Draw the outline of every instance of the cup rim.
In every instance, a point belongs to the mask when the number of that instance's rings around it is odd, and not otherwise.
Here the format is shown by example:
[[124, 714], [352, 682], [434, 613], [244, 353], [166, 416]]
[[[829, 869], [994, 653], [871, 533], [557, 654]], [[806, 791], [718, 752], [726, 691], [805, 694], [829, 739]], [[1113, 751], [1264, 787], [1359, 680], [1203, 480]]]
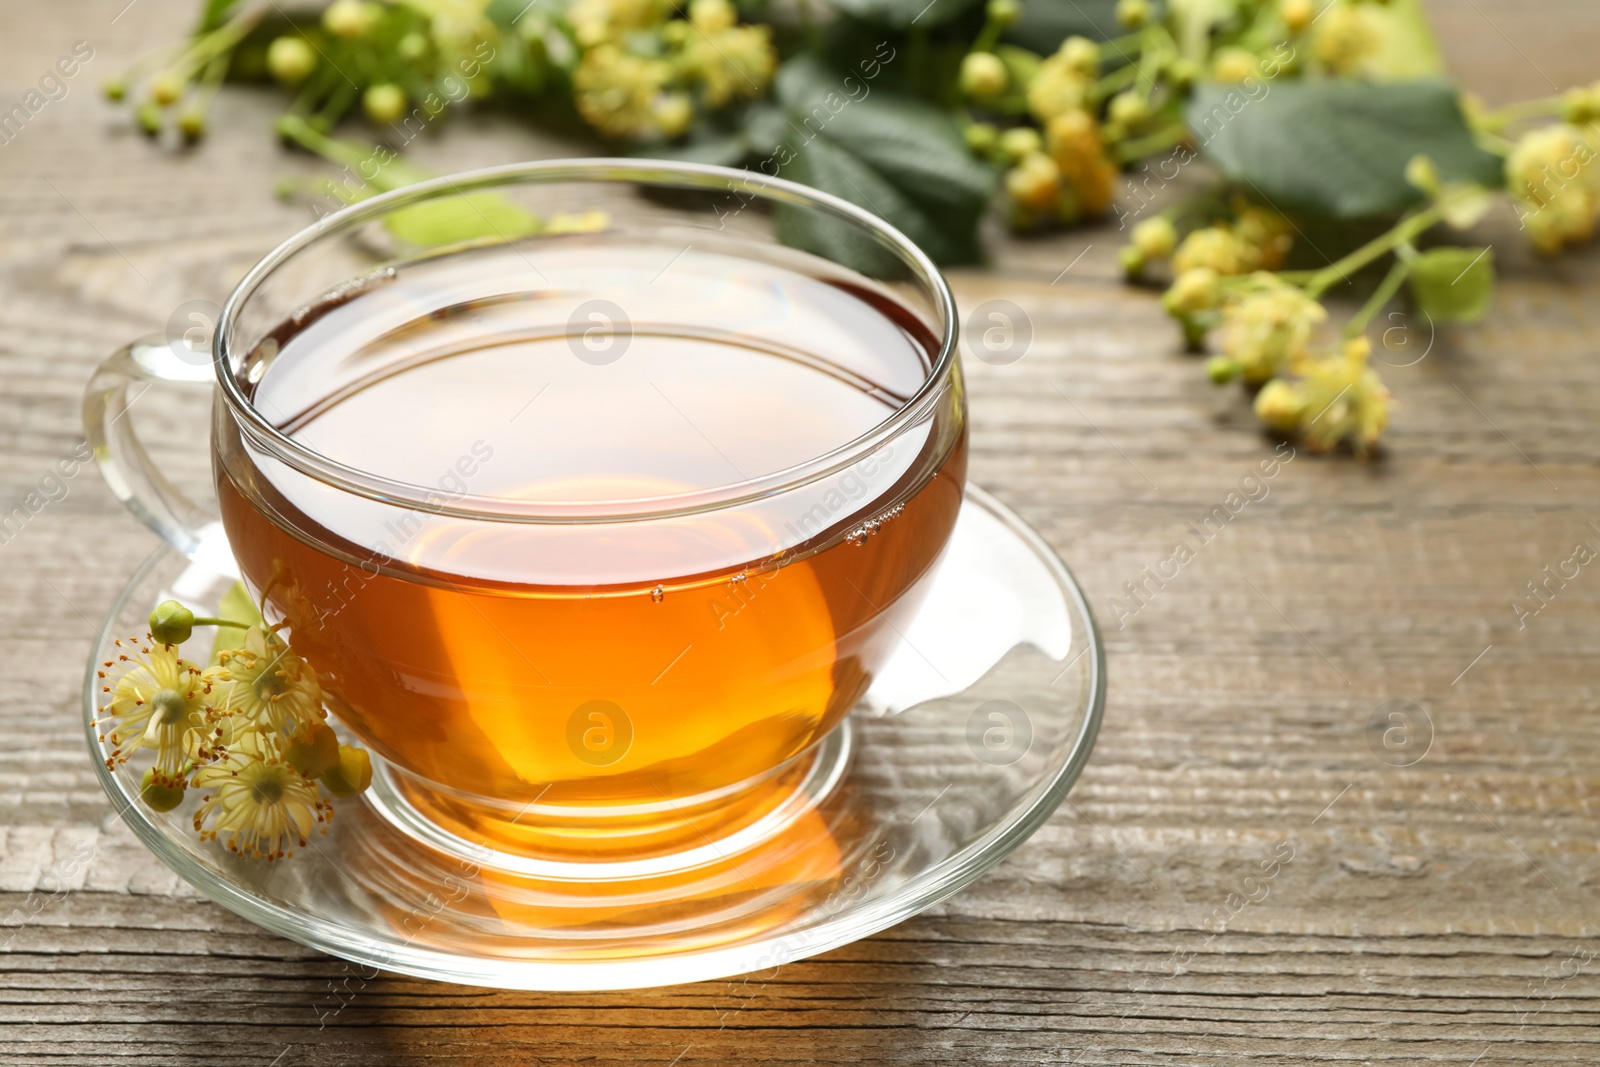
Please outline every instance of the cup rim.
[[[462, 519], [519, 523], [574, 524], [658, 520], [735, 507], [783, 493], [837, 474], [900, 436], [936, 407], [957, 362], [958, 321], [954, 299], [946, 279], [925, 252], [889, 222], [832, 194], [757, 172], [689, 162], [597, 157], [506, 164], [443, 176], [383, 193], [329, 214], [285, 240], [255, 264], [228, 296], [213, 333], [213, 365], [222, 395], [243, 433], [255, 444], [322, 483], [378, 502]], [[391, 479], [340, 463], [300, 443], [277, 428], [249, 401], [231, 368], [228, 337], [245, 303], [278, 267], [331, 232], [351, 229], [394, 209], [447, 193], [460, 194], [495, 186], [563, 181], [654, 184], [708, 190], [723, 188], [775, 202], [818, 209], [860, 227], [899, 257], [928, 289], [943, 321], [939, 351], [920, 387], [894, 413], [867, 432], [822, 455], [766, 475], [668, 497], [587, 501], [541, 501], [463, 494], [444, 501], [436, 488]]]

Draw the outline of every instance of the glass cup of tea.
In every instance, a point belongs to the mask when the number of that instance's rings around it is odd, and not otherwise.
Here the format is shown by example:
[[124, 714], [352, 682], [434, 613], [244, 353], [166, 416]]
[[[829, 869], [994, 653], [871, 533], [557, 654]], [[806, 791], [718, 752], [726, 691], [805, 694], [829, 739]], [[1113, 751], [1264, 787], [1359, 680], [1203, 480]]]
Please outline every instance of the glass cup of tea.
[[381, 804], [412, 832], [439, 844], [563, 864], [656, 862], [755, 834], [838, 779], [839, 729], [894, 649], [937, 565], [962, 503], [968, 438], [952, 296], [936, 268], [912, 242], [874, 215], [819, 191], [745, 171], [657, 161], [575, 160], [507, 166], [425, 182], [341, 209], [285, 242], [250, 271], [223, 308], [205, 368], [180, 343], [134, 346], [105, 364], [85, 416], [113, 488], [156, 530], [187, 552], [216, 550], [215, 527], [152, 466], [115, 401], [138, 379], [214, 380], [211, 450], [221, 529], [247, 589], [321, 680], [334, 718], [374, 753]]

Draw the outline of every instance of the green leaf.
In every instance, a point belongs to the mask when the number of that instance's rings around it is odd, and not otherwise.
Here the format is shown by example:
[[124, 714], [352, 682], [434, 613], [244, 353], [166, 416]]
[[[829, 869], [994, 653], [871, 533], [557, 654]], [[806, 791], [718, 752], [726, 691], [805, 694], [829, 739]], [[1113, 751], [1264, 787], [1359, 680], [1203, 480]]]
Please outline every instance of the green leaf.
[[1206, 84], [1196, 87], [1186, 118], [1202, 153], [1228, 177], [1279, 209], [1312, 211], [1347, 219], [1396, 215], [1424, 200], [1423, 193], [1405, 180], [1406, 163], [1419, 152], [1431, 158], [1444, 179], [1497, 186], [1503, 181], [1501, 160], [1478, 147], [1460, 109], [1455, 86], [1441, 80], [1380, 84], [1334, 79], [1314, 81], [1258, 81], [1235, 85]]
[[[858, 78], [843, 79], [811, 56], [799, 56], [785, 65], [776, 76], [776, 96], [787, 112], [788, 136], [775, 158], [781, 175], [833, 194], [882, 216], [940, 263], [972, 261], [980, 254], [976, 228], [994, 190], [994, 171], [971, 155], [955, 122], [947, 113], [921, 100], [875, 88]], [[786, 241], [866, 270], [883, 268], [883, 255], [847, 226], [805, 209], [783, 208], [778, 215], [779, 232]]]
[[[247, 626], [265, 626], [264, 621], [246, 587], [240, 582], [235, 582], [218, 601], [215, 617], [241, 623]], [[211, 661], [215, 663], [219, 652], [241, 646], [243, 638], [242, 631], [229, 627], [219, 627], [213, 644]]]
[[1480, 320], [1488, 310], [1495, 281], [1491, 250], [1486, 248], [1440, 247], [1421, 253], [1412, 261], [1409, 282], [1415, 307], [1437, 322], [1472, 322]]
[[854, 17], [900, 29], [916, 28], [923, 29], [947, 23], [982, 3], [983, 0], [895, 0], [833, 0], [833, 6]]
[[492, 193], [469, 193], [445, 199], [426, 201], [390, 212], [384, 219], [384, 225], [394, 236], [420, 247], [432, 247], [462, 243], [488, 238], [513, 239], [538, 231], [541, 224], [536, 216], [502, 196]]

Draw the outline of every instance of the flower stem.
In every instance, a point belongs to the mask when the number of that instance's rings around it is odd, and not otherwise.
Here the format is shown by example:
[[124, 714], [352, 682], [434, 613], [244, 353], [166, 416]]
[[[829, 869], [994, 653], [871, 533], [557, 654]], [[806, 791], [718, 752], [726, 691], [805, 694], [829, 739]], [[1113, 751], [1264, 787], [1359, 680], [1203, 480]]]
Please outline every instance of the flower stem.
[[969, 52], [992, 52], [999, 41], [1003, 28], [998, 21], [990, 16], [986, 21], [970, 48]]
[[1487, 131], [1498, 131], [1511, 124], [1529, 119], [1558, 115], [1562, 112], [1564, 101], [1562, 95], [1517, 102], [1486, 113], [1481, 116], [1477, 125], [1479, 129]]
[[211, 625], [209, 626], [230, 627], [248, 630], [251, 624], [227, 619], [208, 617], [195, 617], [192, 625], [201, 626]]
[[1402, 244], [1410, 241], [1443, 219], [1442, 210], [1437, 206], [1432, 206], [1414, 215], [1402, 218], [1393, 228], [1337, 261], [1315, 272], [1305, 283], [1306, 294], [1315, 299], [1337, 282], [1347, 280], [1350, 276]]
[[1139, 73], [1139, 67], [1135, 64], [1130, 63], [1115, 70], [1099, 79], [1096, 83], [1094, 89], [1095, 98], [1099, 100], [1105, 99], [1136, 81]]
[[1112, 56], [1127, 58], [1125, 47], [1134, 47], [1139, 45], [1143, 36], [1143, 31], [1138, 31], [1116, 38], [1110, 39], [1099, 43], [1099, 54], [1103, 60]]
[[1119, 162], [1130, 163], [1181, 143], [1188, 135], [1188, 127], [1184, 122], [1178, 122], [1162, 130], [1136, 138], [1124, 141], [1116, 146], [1116, 155]]
[[1412, 270], [1415, 257], [1400, 255], [1396, 260], [1383, 280], [1365, 304], [1343, 327], [1343, 337], [1349, 339], [1360, 335], [1374, 316], [1393, 298]]

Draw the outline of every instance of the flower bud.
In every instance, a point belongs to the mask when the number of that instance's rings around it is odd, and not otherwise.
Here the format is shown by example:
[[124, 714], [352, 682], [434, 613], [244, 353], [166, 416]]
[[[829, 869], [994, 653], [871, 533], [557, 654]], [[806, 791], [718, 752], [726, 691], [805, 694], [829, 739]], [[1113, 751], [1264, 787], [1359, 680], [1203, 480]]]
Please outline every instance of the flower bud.
[[429, 49], [429, 41], [425, 35], [417, 32], [411, 32], [404, 35], [396, 44], [396, 52], [399, 57], [409, 62], [413, 62], [423, 57]]
[[162, 601], [151, 613], [148, 619], [149, 628], [152, 636], [157, 642], [169, 645], [180, 645], [189, 639], [192, 634], [195, 618], [194, 613], [176, 600]]
[[1067, 68], [1082, 77], [1091, 78], [1098, 74], [1099, 66], [1099, 48], [1093, 41], [1081, 36], [1071, 36], [1064, 41], [1058, 52]]
[[1291, 35], [1303, 32], [1312, 22], [1315, 14], [1313, 0], [1279, 0], [1278, 13]]
[[1023, 126], [1005, 130], [999, 137], [999, 146], [1007, 161], [1015, 163], [1027, 156], [1041, 151], [1043, 142], [1039, 132], [1031, 127]]
[[989, 0], [986, 10], [987, 18], [994, 24], [1003, 29], [1013, 26], [1020, 20], [1022, 9], [1021, 0]]
[[1149, 0], [1118, 0], [1115, 10], [1116, 17], [1123, 26], [1131, 30], [1136, 30], [1146, 25], [1150, 18], [1151, 12]]
[[185, 796], [186, 782], [181, 778], [173, 779], [159, 772], [153, 767], [146, 770], [141, 779], [140, 798], [146, 806], [157, 812], [169, 812], [181, 804]]
[[120, 79], [114, 78], [103, 82], [102, 91], [106, 99], [114, 102], [123, 100], [126, 95], [126, 83]]
[[1433, 197], [1437, 197], [1443, 189], [1438, 169], [1432, 160], [1426, 154], [1416, 154], [1408, 161], [1404, 173], [1405, 179], [1409, 184]]
[[199, 141], [205, 133], [205, 112], [197, 108], [191, 108], [186, 110], [179, 116], [178, 127], [185, 140], [191, 143]]
[[999, 142], [999, 131], [990, 123], [974, 123], [965, 127], [963, 135], [969, 149], [974, 153], [980, 155], [986, 155], [995, 149]]
[[653, 121], [662, 134], [671, 139], [679, 138], [687, 131], [694, 119], [693, 103], [687, 94], [679, 92], [660, 95], [652, 104], [651, 113]]
[[1196, 64], [1191, 60], [1179, 57], [1172, 60], [1167, 66], [1167, 76], [1176, 88], [1185, 88], [1197, 80], [1199, 76], [1199, 70]]
[[154, 75], [149, 85], [150, 99], [159, 106], [168, 106], [175, 103], [181, 96], [187, 81], [174, 71], [166, 70]]
[[1163, 303], [1169, 313], [1176, 315], [1193, 313], [1209, 309], [1215, 306], [1220, 296], [1220, 287], [1217, 273], [1210, 268], [1198, 267], [1182, 271], [1163, 297]]
[[321, 784], [334, 796], [353, 796], [365, 791], [371, 783], [372, 771], [370, 758], [366, 750], [342, 744], [338, 749], [338, 762], [321, 776]]
[[1148, 117], [1149, 107], [1144, 97], [1134, 89], [1120, 93], [1111, 99], [1108, 110], [1108, 117], [1111, 122], [1127, 127], [1134, 127]]
[[367, 36], [378, 20], [379, 12], [374, 5], [362, 0], [336, 0], [323, 13], [322, 23], [324, 28], [335, 37], [347, 40], [354, 40]]
[[1224, 385], [1239, 375], [1241, 368], [1236, 361], [1224, 355], [1214, 355], [1207, 360], [1205, 368], [1208, 377], [1215, 385]]
[[1227, 84], [1244, 82], [1257, 71], [1257, 58], [1255, 54], [1246, 49], [1235, 47], [1224, 47], [1217, 52], [1213, 61], [1213, 77], [1217, 82]]
[[1055, 161], [1040, 151], [1024, 157], [1005, 177], [1005, 189], [1015, 202], [1035, 212], [1043, 212], [1054, 208], [1061, 188], [1061, 172]]
[[274, 39], [269, 46], [266, 55], [267, 69], [274, 79], [285, 85], [296, 85], [305, 80], [316, 68], [317, 56], [308, 42], [303, 37], [286, 35]]
[[363, 108], [368, 118], [373, 122], [380, 125], [391, 123], [399, 119], [404, 112], [407, 100], [404, 90], [392, 83], [379, 83], [369, 87], [363, 95]]
[[1330, 7], [1317, 22], [1313, 53], [1328, 72], [1337, 75], [1353, 75], [1379, 47], [1381, 43], [1377, 26], [1370, 11], [1363, 7], [1342, 3]]
[[972, 52], [964, 57], [960, 71], [960, 85], [963, 92], [974, 99], [987, 100], [998, 96], [1006, 90], [1009, 78], [1005, 65], [995, 54], [988, 52]]
[[136, 115], [139, 126], [144, 133], [151, 137], [155, 137], [160, 134], [163, 126], [163, 116], [160, 108], [152, 103], [146, 103], [138, 109]]
[[1273, 379], [1266, 384], [1257, 395], [1254, 402], [1254, 411], [1258, 418], [1269, 427], [1284, 433], [1293, 431], [1297, 426], [1304, 412], [1305, 404], [1299, 388], [1284, 379]]
[[1176, 246], [1177, 238], [1176, 230], [1171, 222], [1165, 218], [1159, 216], [1137, 223], [1132, 232], [1132, 242], [1147, 259], [1164, 259], [1171, 255]]
[[1564, 95], [1562, 117], [1565, 122], [1578, 126], [1587, 125], [1600, 118], [1600, 93], [1593, 87], [1577, 87], [1568, 90]]
[[1146, 265], [1146, 259], [1137, 246], [1131, 244], [1123, 246], [1119, 249], [1119, 261], [1126, 278], [1130, 280], [1136, 280], [1141, 277]]

